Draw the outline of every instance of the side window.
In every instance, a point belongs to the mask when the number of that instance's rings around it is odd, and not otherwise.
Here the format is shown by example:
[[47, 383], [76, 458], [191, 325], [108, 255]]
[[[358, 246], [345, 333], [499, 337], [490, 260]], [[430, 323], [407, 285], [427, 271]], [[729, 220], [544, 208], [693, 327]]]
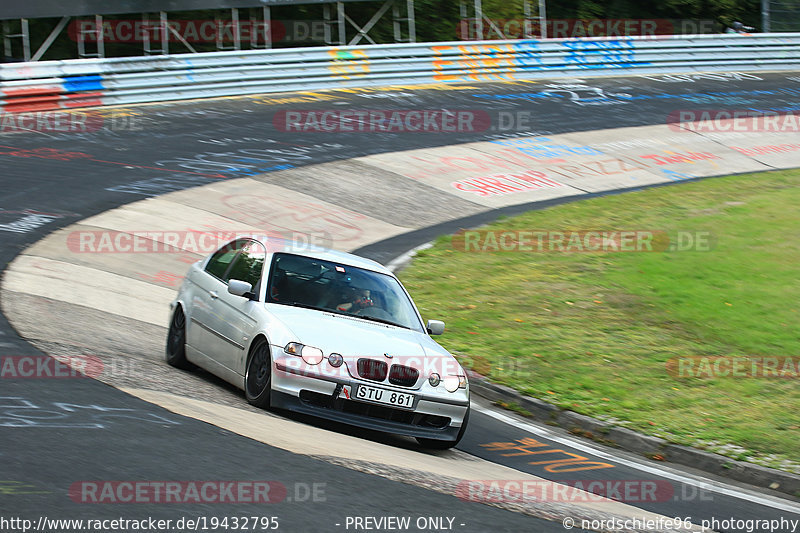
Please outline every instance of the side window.
[[221, 280], [225, 280], [225, 274], [239, 250], [245, 246], [248, 241], [244, 240], [237, 240], [226, 245], [215, 253], [210, 259], [206, 266], [205, 271]]
[[254, 241], [248, 241], [248, 243], [242, 248], [233, 265], [224, 278], [224, 281], [235, 279], [250, 283], [255, 290], [261, 278], [263, 268], [266, 258], [266, 250], [262, 244]]

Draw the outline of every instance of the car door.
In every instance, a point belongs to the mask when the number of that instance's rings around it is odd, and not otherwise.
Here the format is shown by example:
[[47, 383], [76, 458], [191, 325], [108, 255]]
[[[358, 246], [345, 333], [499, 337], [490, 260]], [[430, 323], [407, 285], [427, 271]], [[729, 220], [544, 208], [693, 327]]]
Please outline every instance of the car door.
[[187, 332], [187, 342], [191, 346], [216, 362], [221, 363], [225, 353], [231, 345], [222, 338], [219, 330], [222, 319], [218, 316], [220, 312], [219, 300], [220, 296], [227, 293], [227, 285], [226, 276], [241, 249], [248, 244], [248, 240], [241, 239], [227, 244], [214, 253], [205, 266], [203, 270], [192, 274], [191, 280], [198, 287], [193, 293], [191, 304], [190, 322]]
[[245, 348], [253, 334], [257, 324], [256, 312], [261, 304], [258, 300], [261, 289], [260, 283], [267, 253], [264, 245], [256, 241], [248, 241], [238, 252], [224, 279], [225, 283], [233, 279], [250, 283], [253, 288], [251, 297], [237, 296], [228, 292], [226, 286], [214, 303], [215, 313], [213, 327], [220, 333], [219, 337], [229, 346], [220, 356], [218, 361], [229, 369], [243, 375], [246, 355]]

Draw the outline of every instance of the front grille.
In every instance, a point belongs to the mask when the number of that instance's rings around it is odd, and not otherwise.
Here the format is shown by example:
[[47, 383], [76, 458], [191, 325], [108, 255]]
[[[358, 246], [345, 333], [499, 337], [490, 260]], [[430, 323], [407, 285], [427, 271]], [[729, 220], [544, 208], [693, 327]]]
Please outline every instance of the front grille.
[[387, 375], [388, 365], [382, 361], [371, 359], [362, 358], [357, 360], [357, 368], [359, 376], [365, 379], [376, 381], [384, 381]]
[[399, 365], [392, 365], [389, 375], [389, 383], [400, 386], [409, 387], [415, 385], [419, 376], [419, 371], [415, 368]]
[[342, 411], [348, 413], [411, 425], [416, 425], [415, 420], [421, 417], [410, 411], [405, 411], [389, 407], [354, 401], [344, 401], [342, 407]]
[[301, 390], [299, 395], [301, 401], [305, 404], [316, 408], [327, 409], [393, 422], [433, 429], [446, 429], [452, 420], [448, 417], [426, 414], [421, 414], [406, 410], [338, 398], [334, 399], [332, 396], [306, 390]]

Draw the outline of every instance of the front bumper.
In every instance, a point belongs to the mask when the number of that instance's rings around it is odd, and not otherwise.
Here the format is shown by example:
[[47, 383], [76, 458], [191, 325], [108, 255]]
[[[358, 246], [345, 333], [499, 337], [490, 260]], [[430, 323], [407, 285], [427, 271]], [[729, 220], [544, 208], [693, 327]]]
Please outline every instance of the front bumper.
[[[285, 357], [278, 356], [273, 358], [271, 405], [276, 408], [289, 410], [359, 427], [407, 436], [450, 441], [456, 439], [469, 407], [469, 391], [460, 390], [456, 393], [445, 393], [441, 398], [429, 392], [399, 387], [393, 387], [343, 376], [315, 374], [307, 369], [300, 373], [285, 364]], [[416, 400], [413, 409], [405, 409], [369, 402], [342, 398], [337, 394], [345, 384], [353, 389], [362, 383], [366, 385], [381, 387], [392, 391], [415, 394]]]

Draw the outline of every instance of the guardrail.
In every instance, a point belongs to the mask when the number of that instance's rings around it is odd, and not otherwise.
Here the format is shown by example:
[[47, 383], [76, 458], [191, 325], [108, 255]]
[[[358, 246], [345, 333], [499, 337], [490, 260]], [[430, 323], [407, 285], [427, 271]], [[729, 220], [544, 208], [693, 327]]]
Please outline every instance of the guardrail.
[[78, 107], [167, 101], [198, 98], [352, 87], [507, 80], [634, 73], [729, 70], [784, 70], [800, 68], [800, 34], [782, 34], [669, 36], [401, 44], [353, 47], [304, 48], [192, 54], [0, 64], [0, 110], [7, 112], [36, 111]]

